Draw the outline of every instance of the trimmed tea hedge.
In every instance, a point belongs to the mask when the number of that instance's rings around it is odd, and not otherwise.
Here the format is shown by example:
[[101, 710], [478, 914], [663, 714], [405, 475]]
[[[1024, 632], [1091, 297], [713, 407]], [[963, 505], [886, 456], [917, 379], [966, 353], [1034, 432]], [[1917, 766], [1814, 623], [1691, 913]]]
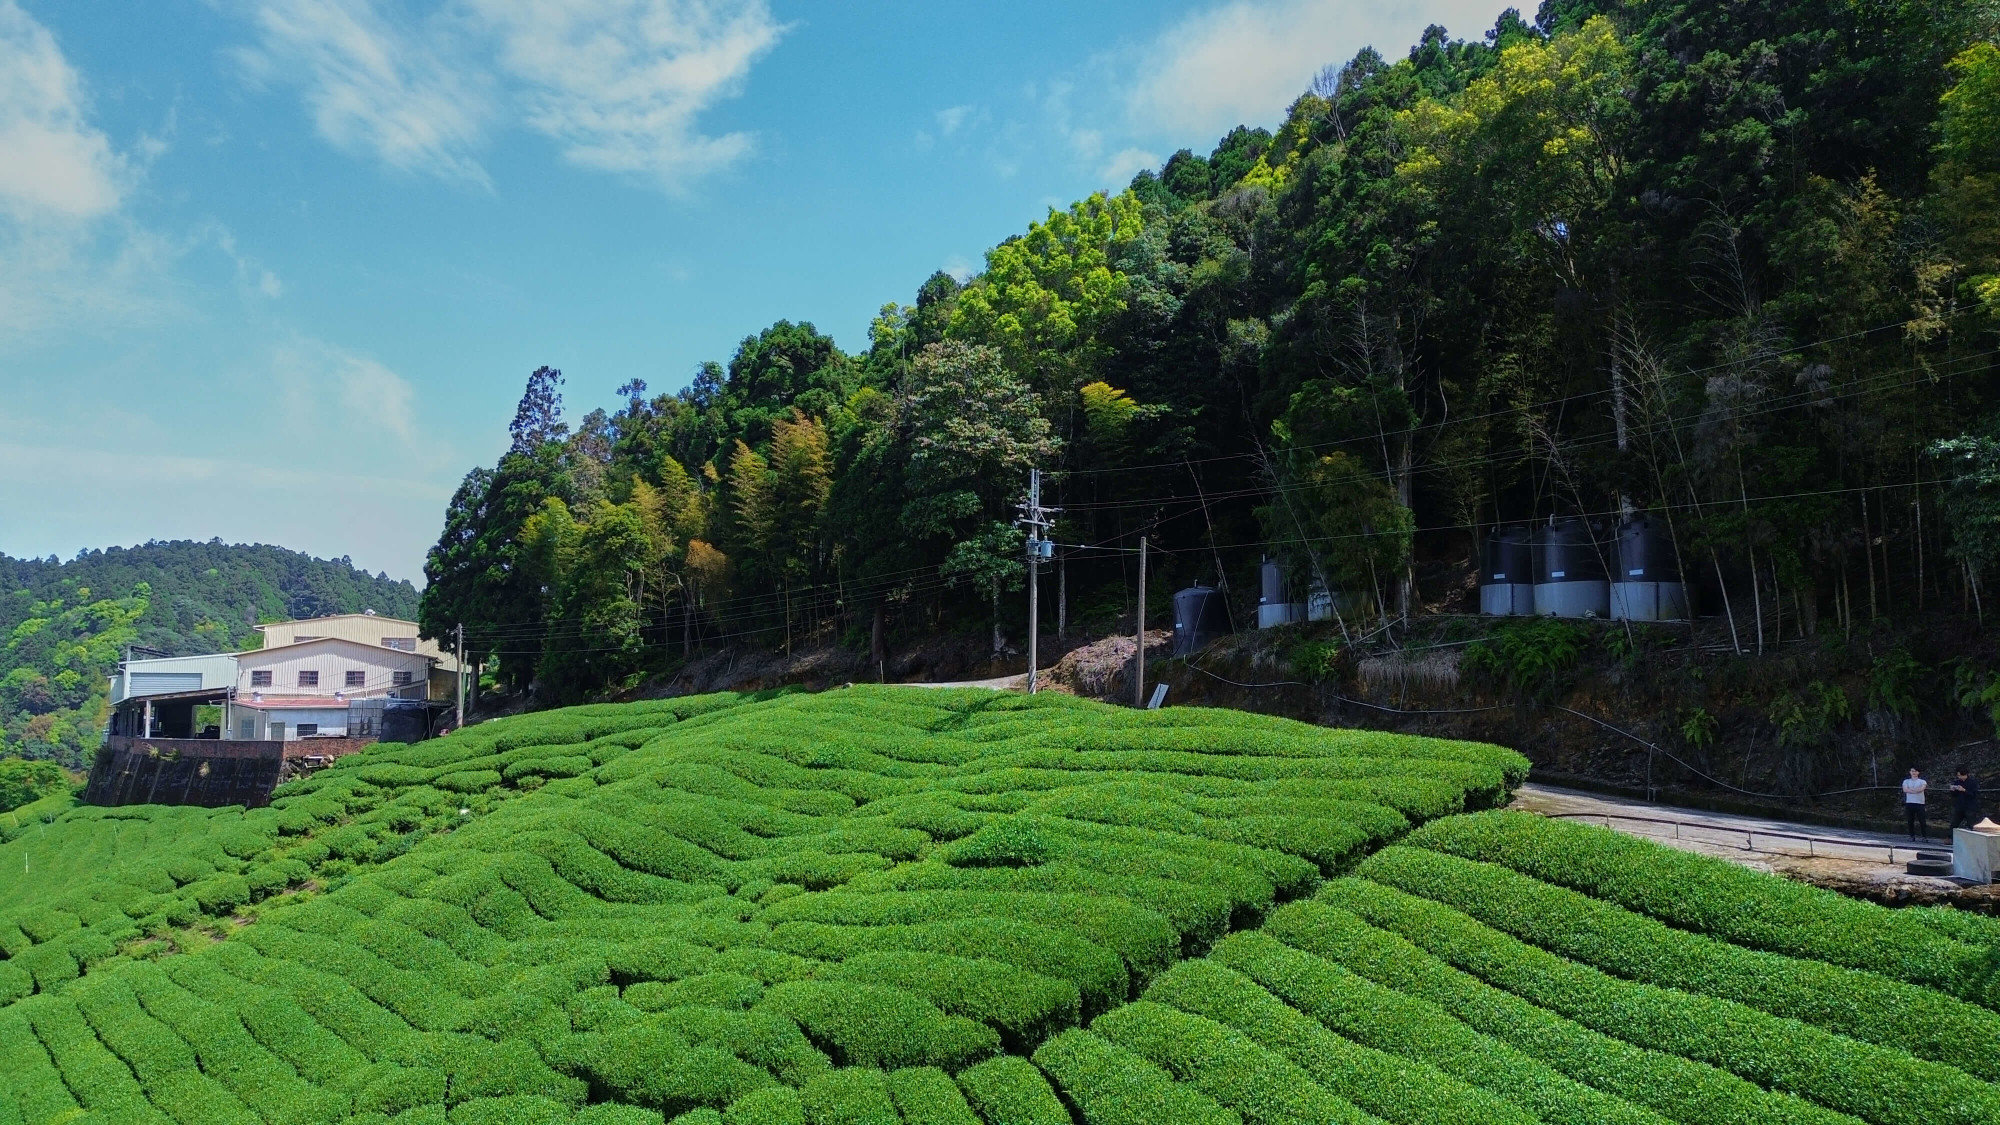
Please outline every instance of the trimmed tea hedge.
[[[1353, 732], [1192, 708], [1140, 713], [1056, 696], [860, 687], [821, 695], [725, 696], [577, 708], [492, 722], [419, 746], [378, 745], [279, 791], [269, 809], [61, 809], [0, 845], [0, 1008], [35, 1045], [0, 1074], [0, 1120], [48, 1121], [79, 1108], [132, 1120], [457, 1121], [772, 1121], [1051, 1122], [1163, 1113], [1259, 1120], [1338, 1109], [1335, 1120], [1367, 1119], [1285, 1056], [1205, 1016], [1132, 1000], [1184, 958], [1436, 815], [1493, 802], [1525, 774], [1524, 759], [1493, 747]], [[1276, 1074], [1288, 1084], [1264, 1096], [1258, 1083]]]
[[282, 791], [268, 810], [57, 809], [0, 846], [0, 1125], [65, 1121], [395, 1123], [1105, 1125], [1143, 1122], [1812, 1125], [1980, 1121], [2000, 1110], [1991, 926], [1936, 912], [1898, 914], [1580, 827], [1480, 811], [1523, 777], [1525, 760], [1504, 750], [1195, 709], [1122, 710], [1049, 695], [862, 687], [815, 695], [724, 696], [578, 708], [491, 722], [421, 746], [375, 746]]

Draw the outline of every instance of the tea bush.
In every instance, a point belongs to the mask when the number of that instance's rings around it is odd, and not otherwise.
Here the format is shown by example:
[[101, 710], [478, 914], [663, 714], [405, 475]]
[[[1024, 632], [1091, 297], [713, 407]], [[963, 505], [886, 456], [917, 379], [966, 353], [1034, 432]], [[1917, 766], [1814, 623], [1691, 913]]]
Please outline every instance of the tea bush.
[[1056, 696], [862, 687], [815, 695], [727, 696], [586, 707], [495, 721], [419, 746], [379, 745], [280, 791], [270, 809], [58, 808], [0, 845], [0, 1125], [65, 1121], [410, 1123], [1116, 1125], [1128, 1122], [1959, 1122], [1994, 1113], [1991, 922], [1867, 906], [1591, 829], [1491, 811], [1527, 768], [1508, 750], [1195, 709], [1136, 712]]

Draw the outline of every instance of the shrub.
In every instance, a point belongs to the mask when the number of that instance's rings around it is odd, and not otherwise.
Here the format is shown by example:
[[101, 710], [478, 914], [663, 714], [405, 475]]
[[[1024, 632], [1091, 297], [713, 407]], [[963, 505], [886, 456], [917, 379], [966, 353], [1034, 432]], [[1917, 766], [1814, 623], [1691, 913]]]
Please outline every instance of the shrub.
[[[1303, 1074], [1343, 1101], [1389, 1121], [1470, 1121], [1527, 1124], [1541, 1119], [1489, 1093], [1469, 1086], [1429, 1066], [1368, 1049], [1334, 1034], [1319, 1022], [1284, 1003], [1249, 978], [1213, 960], [1184, 962], [1152, 985], [1145, 997], [1230, 1028], [1302, 1069]], [[1149, 1052], [1102, 1029], [1102, 1020], [1092, 1028], [1153, 1058]], [[1169, 1030], [1164, 1021], [1155, 1020], [1155, 1034]], [[1243, 1055], [1242, 1045], [1231, 1044], [1228, 1053]], [[1214, 1039], [1214, 1033], [1205, 1029], [1199, 1038]], [[1337, 1107], [1329, 1111], [1337, 1116], [1346, 1111]]]
[[1032, 1064], [1017, 1056], [1003, 1055], [959, 1072], [956, 1081], [969, 1103], [989, 1125], [1071, 1125], [1070, 1114], [1040, 1071]]
[[881, 1071], [864, 1067], [855, 1067], [826, 1074], [806, 1085], [799, 1094], [808, 1125], [899, 1125], [900, 1119], [888, 1089], [885, 1075]]
[[1086, 1031], [1072, 1030], [1053, 1038], [1034, 1053], [1033, 1060], [1080, 1110], [1089, 1125], [1144, 1125], [1169, 1121], [1191, 1125], [1241, 1125], [1241, 1115], [1174, 1081], [1171, 1075], [1143, 1058]]
[[892, 1099], [904, 1125], [980, 1125], [958, 1088], [942, 1070], [927, 1067], [902, 1069], [889, 1073], [888, 1084]]
[[1768, 877], [1728, 863], [1658, 846], [1598, 828], [1518, 813], [1487, 813], [1429, 825], [1410, 836], [1408, 843], [1492, 863], [1656, 917], [1680, 929], [1706, 933], [1740, 945], [1869, 971], [2000, 1008], [2000, 984], [1985, 948], [1937, 931], [1915, 911], [1892, 910], [1800, 883]]
[[[1071, 700], [869, 689], [753, 700], [736, 697], [583, 708], [497, 721], [419, 746], [376, 746], [281, 791], [269, 809], [57, 808], [41, 831], [0, 847], [29, 849], [26, 882], [7, 877], [9, 922], [0, 925], [0, 994], [12, 1000], [36, 1049], [17, 1059], [0, 1043], [0, 1074], [40, 1121], [68, 1112], [66, 1081], [82, 1082], [106, 1119], [356, 1121], [784, 1121], [855, 1117], [962, 1123], [1068, 1121], [1068, 1110], [1034, 1064], [996, 1051], [1035, 1049], [1103, 1114], [1192, 1111], [1195, 1119], [1235, 1120], [1196, 1088], [1096, 1035], [1049, 1050], [1066, 1029], [1128, 1000], [1135, 986], [1423, 818], [1492, 800], [1526, 769], [1518, 755], [1465, 743], [1334, 732], [1254, 716], [1191, 710], [1146, 716]], [[1144, 1041], [1191, 1080], [1267, 1115], [1338, 1094], [1279, 1050], [1186, 1013], [1143, 1007], [1104, 1026], [1129, 1037], [1168, 1023], [1229, 1064], [1218, 1069]], [[117, 955], [119, 942], [239, 910], [314, 880], [317, 890], [264, 903], [255, 922], [201, 951], [142, 964]], [[1290, 1082], [1258, 1102], [1234, 1069]]]
[[763, 1002], [765, 1007], [795, 1020], [814, 1039], [828, 1045], [836, 1063], [845, 1066], [945, 1066], [957, 1069], [999, 1049], [999, 1037], [993, 1030], [963, 1017], [946, 1014], [917, 996], [894, 988], [846, 982], [792, 981], [771, 988]]
[[806, 1125], [805, 1109], [798, 1091], [785, 1086], [776, 1086], [754, 1091], [730, 1105], [721, 1115], [725, 1125]]
[[1872, 974], [1750, 950], [1670, 928], [1662, 923], [1498, 867], [1424, 849], [1390, 848], [1366, 861], [1356, 872], [1369, 879], [1452, 906], [1478, 920], [1556, 954], [1624, 978], [1730, 1000], [1949, 1065], [1990, 1080], [2000, 1075], [2000, 1058], [1992, 1048], [2000, 1039], [2000, 1015], [1923, 988], [1885, 980]]
[[772, 1084], [770, 1076], [725, 1052], [712, 1048], [691, 1046], [686, 1040], [649, 1020], [617, 1029], [613, 1034], [591, 1033], [574, 1036], [551, 1045], [551, 1062], [620, 1101], [642, 1105], [674, 1115], [699, 1106], [724, 1106], [760, 1087]]
[[1614, 978], [1501, 934], [1443, 906], [1359, 879], [1330, 883], [1326, 901], [1351, 909], [1369, 922], [1389, 928], [1461, 969], [1477, 965], [1479, 975], [1527, 1000], [1618, 1038], [1642, 1038], [1656, 1048], [1713, 1065], [1762, 1085], [1792, 1092], [1832, 1109], [1886, 1125], [1978, 1121], [2000, 1113], [2000, 1092], [1955, 1070], [1771, 1016], [1742, 1005]]
[[[1786, 1122], [1851, 1125], [1852, 1119], [1784, 1094], [1774, 1093], [1710, 1065], [1628, 1043], [1546, 1010], [1443, 963], [1405, 939], [1373, 928], [1349, 912], [1316, 901], [1287, 905], [1268, 918], [1264, 931], [1285, 943], [1332, 960], [1375, 983], [1432, 1004], [1485, 1035], [1502, 1042], [1571, 1079], [1679, 1121], [1714, 1123]], [[1315, 992], [1298, 990], [1260, 972], [1257, 978], [1300, 1008], [1312, 1008]]]
[[1570, 676], [1580, 657], [1586, 635], [1582, 628], [1553, 617], [1540, 617], [1497, 625], [1488, 636], [1466, 646], [1459, 665], [1464, 672], [1525, 700], [1548, 702], [1567, 688]]
[[884, 985], [924, 998], [942, 1010], [985, 1023], [999, 1031], [1012, 1047], [1030, 1046], [1056, 1030], [1077, 1024], [1081, 1017], [1081, 995], [1074, 984], [1046, 977], [995, 961], [916, 952], [860, 953], [827, 971], [828, 979]]

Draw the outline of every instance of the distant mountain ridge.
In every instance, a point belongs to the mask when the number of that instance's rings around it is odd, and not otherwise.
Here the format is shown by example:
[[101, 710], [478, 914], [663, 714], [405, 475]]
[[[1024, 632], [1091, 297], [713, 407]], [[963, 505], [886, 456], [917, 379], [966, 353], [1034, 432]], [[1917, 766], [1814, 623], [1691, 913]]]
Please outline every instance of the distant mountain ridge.
[[0, 752], [82, 765], [95, 745], [107, 702], [105, 684], [125, 646], [136, 645], [173, 655], [229, 651], [259, 644], [254, 626], [262, 622], [371, 610], [385, 616], [414, 619], [419, 595], [410, 582], [360, 570], [346, 557], [328, 560], [274, 546], [178, 540], [82, 552], [72, 559], [16, 559], [0, 553]]

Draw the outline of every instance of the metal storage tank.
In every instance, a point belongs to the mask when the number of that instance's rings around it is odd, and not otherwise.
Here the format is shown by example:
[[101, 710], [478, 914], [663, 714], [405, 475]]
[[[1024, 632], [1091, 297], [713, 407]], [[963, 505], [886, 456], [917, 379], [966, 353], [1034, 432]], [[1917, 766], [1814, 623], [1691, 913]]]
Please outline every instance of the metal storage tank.
[[1617, 620], [1650, 621], [1685, 619], [1690, 610], [1671, 535], [1667, 529], [1647, 515], [1635, 515], [1623, 520], [1618, 528], [1613, 552], [1616, 568], [1610, 588], [1609, 615]]
[[1173, 597], [1174, 615], [1173, 656], [1187, 656], [1229, 631], [1224, 595], [1217, 589], [1197, 585], [1177, 592]]
[[1573, 517], [1535, 528], [1531, 541], [1535, 569], [1534, 610], [1537, 615], [1566, 617], [1609, 616], [1609, 585], [1602, 557], [1588, 521]]
[[1258, 609], [1258, 626], [1261, 630], [1305, 620], [1301, 605], [1289, 601], [1287, 576], [1281, 562], [1265, 557], [1260, 565], [1260, 595]]
[[1494, 528], [1486, 540], [1480, 578], [1480, 610], [1486, 615], [1534, 615], [1535, 570], [1532, 540], [1528, 528], [1516, 527]]

